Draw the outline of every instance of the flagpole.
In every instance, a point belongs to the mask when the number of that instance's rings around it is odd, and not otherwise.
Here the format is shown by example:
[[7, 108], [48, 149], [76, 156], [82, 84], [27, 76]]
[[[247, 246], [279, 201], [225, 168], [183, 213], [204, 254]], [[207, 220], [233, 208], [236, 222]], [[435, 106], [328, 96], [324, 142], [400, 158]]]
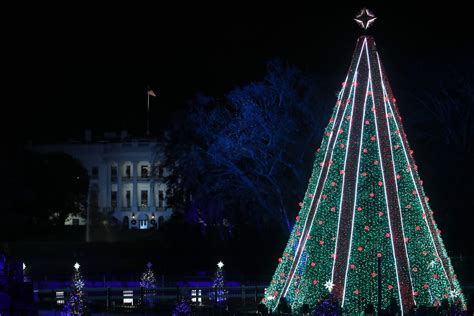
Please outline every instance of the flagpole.
[[149, 105], [150, 95], [149, 90], [150, 90], [148, 87], [147, 92], [147, 127], [146, 136], [150, 136], [149, 123]]

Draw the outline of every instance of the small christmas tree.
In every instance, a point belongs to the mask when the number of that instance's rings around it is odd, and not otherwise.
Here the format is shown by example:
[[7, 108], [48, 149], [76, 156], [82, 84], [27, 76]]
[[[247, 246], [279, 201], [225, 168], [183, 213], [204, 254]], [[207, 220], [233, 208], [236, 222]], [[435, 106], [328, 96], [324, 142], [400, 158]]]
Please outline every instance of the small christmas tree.
[[143, 289], [143, 303], [149, 308], [153, 308], [154, 306], [154, 302], [153, 298], [155, 294], [155, 290], [157, 286], [155, 275], [152, 269], [151, 270], [152, 264], [153, 263], [149, 262], [148, 261], [146, 271], [142, 274], [141, 278], [140, 285]]
[[74, 266], [75, 272], [74, 270], [74, 275], [72, 281], [72, 289], [64, 307], [66, 315], [83, 315], [86, 307], [85, 304], [85, 294], [83, 290], [85, 284], [82, 276], [79, 269], [80, 267], [79, 263], [76, 262]]
[[177, 303], [174, 310], [172, 315], [175, 316], [186, 316], [191, 314], [191, 308], [187, 299], [183, 298], [181, 298]]
[[210, 299], [215, 302], [220, 304], [226, 301], [226, 291], [224, 288], [224, 275], [223, 268], [224, 264], [221, 260], [217, 265], [218, 268], [215, 274], [211, 292], [210, 295]]
[[156, 280], [155, 275], [152, 269], [151, 270], [152, 264], [151, 262], [148, 262], [146, 271], [142, 274], [140, 284], [141, 287], [148, 290], [149, 289], [154, 289], [157, 287], [156, 284], [157, 283]]

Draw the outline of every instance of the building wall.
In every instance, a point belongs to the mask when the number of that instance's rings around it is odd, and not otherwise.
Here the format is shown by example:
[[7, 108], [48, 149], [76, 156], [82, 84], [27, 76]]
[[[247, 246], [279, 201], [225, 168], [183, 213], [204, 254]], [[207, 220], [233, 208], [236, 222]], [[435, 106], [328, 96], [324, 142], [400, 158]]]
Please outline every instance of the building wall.
[[[167, 174], [167, 170], [162, 166], [164, 154], [162, 145], [156, 141], [150, 140], [132, 140], [130, 141], [65, 144], [43, 145], [31, 146], [32, 150], [42, 153], [55, 152], [64, 152], [80, 161], [89, 174], [89, 200], [91, 200], [92, 190], [97, 190], [97, 204], [99, 211], [110, 214], [129, 227], [140, 229], [158, 228], [158, 224], [169, 219], [172, 213], [172, 209], [166, 202], [166, 194], [167, 188], [163, 178]], [[90, 201], [87, 206], [92, 207]]]

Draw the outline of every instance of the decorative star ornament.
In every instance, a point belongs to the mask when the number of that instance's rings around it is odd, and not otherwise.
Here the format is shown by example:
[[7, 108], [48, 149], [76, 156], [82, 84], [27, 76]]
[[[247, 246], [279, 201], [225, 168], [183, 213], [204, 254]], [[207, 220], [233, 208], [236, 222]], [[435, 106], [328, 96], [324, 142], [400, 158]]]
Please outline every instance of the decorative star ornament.
[[375, 15], [372, 12], [365, 8], [364, 7], [354, 19], [357, 23], [360, 26], [364, 29], [366, 30], [367, 29], [371, 26], [376, 19]]
[[324, 286], [329, 292], [330, 293], [331, 293], [334, 286], [334, 283], [333, 285], [332, 280], [329, 280], [325, 282]]
[[80, 266], [80, 265], [77, 261], [74, 265], [74, 267], [76, 270], [77, 272], [79, 270]]
[[459, 290], [458, 290], [452, 289], [454, 290], [450, 290], [450, 297], [455, 298], [459, 296], [461, 295], [459, 294], [461, 294]]
[[24, 262], [22, 265], [23, 270], [26, 270], [26, 265]]
[[433, 268], [436, 262], [434, 261], [436, 260], [432, 260], [429, 264], [429, 267], [432, 268]]
[[222, 261], [219, 261], [217, 265], [219, 269], [223, 269], [222, 268], [224, 265]]

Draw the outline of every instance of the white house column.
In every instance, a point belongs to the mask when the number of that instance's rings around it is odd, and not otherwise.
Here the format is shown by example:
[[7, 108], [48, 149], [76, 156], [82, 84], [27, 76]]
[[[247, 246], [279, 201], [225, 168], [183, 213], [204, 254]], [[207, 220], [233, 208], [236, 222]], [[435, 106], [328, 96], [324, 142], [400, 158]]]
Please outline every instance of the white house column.
[[156, 211], [155, 194], [155, 182], [152, 174], [152, 177], [150, 181], [149, 205], [149, 209], [151, 212], [155, 212]]
[[133, 212], [137, 212], [138, 210], [138, 164], [135, 160], [133, 163], [133, 171], [132, 169], [133, 175], [133, 180], [132, 199], [132, 210]]
[[105, 202], [106, 200], [105, 206], [106, 208], [110, 208], [111, 206], [111, 193], [112, 187], [111, 182], [112, 184], [111, 177], [111, 172], [112, 164], [113, 163], [109, 162], [107, 164], [107, 170], [106, 187], [106, 191]]
[[117, 206], [117, 210], [120, 211], [122, 210], [122, 175], [123, 163], [121, 162], [118, 163], [117, 178], [117, 198], [116, 196], [117, 201], [116, 202]]

